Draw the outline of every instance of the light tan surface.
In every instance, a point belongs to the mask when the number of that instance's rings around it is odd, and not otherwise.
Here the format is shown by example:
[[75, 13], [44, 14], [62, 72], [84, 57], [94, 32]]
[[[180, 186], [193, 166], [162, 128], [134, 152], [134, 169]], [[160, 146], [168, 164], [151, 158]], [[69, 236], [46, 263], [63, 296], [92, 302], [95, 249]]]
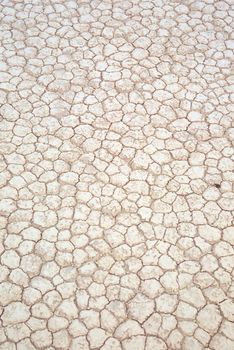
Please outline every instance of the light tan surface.
[[233, 261], [233, 135], [233, 97], [231, 67], [234, 43], [232, 39], [233, 23], [232, 1], [108, 0], [71, 1], [43, 0], [10, 1], [2, 0], [0, 4], [1, 39], [0, 84], [0, 150], [1, 154], [0, 201], [0, 263], [0, 350], [204, 350], [234, 350], [234, 344], [234, 290], [232, 282]]

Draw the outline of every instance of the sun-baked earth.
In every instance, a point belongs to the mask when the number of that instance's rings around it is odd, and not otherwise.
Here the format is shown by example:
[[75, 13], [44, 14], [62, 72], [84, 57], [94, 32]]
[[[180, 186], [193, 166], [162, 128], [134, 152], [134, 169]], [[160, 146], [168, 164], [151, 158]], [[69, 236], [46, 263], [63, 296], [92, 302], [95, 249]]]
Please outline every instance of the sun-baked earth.
[[234, 14], [233, 1], [204, 0], [200, 1], [186, 0], [1, 0], [0, 5], [0, 154], [0, 350], [234, 350], [234, 287], [232, 275], [234, 266], [233, 187], [234, 92], [232, 71]]

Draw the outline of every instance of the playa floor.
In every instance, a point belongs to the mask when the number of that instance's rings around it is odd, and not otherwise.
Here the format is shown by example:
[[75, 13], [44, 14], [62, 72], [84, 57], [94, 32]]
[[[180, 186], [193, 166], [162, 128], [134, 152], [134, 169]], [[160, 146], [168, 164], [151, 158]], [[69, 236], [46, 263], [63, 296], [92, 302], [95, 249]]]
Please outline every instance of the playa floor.
[[232, 76], [234, 12], [232, 1], [202, 0], [1, 0], [0, 5], [0, 303], [0, 350], [234, 350], [234, 299], [233, 269], [234, 265], [233, 188], [234, 93]]

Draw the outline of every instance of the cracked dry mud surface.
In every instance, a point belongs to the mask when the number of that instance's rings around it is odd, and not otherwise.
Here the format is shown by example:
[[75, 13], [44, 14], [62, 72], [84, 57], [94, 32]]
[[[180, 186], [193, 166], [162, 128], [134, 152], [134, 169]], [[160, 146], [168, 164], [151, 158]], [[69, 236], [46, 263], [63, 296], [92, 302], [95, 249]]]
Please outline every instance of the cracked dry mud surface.
[[0, 149], [1, 153], [0, 202], [0, 350], [58, 349], [63, 350], [234, 350], [234, 326], [233, 245], [234, 241], [233, 220], [234, 203], [233, 194], [233, 98], [231, 67], [234, 46], [232, 1], [103, 0], [25, 0], [2, 0], [0, 4], [1, 39], [0, 86]]

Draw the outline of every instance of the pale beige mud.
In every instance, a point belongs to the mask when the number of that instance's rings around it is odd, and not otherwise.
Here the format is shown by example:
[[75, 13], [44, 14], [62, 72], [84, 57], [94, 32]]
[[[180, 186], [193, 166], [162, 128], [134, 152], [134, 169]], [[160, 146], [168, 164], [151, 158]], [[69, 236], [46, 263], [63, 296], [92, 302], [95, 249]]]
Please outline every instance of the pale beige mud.
[[234, 287], [233, 283], [234, 249], [233, 144], [234, 134], [233, 119], [234, 104], [232, 60], [234, 44], [233, 35], [233, 1], [195, 0], [1, 0], [0, 8], [0, 230], [0, 350], [234, 350]]

